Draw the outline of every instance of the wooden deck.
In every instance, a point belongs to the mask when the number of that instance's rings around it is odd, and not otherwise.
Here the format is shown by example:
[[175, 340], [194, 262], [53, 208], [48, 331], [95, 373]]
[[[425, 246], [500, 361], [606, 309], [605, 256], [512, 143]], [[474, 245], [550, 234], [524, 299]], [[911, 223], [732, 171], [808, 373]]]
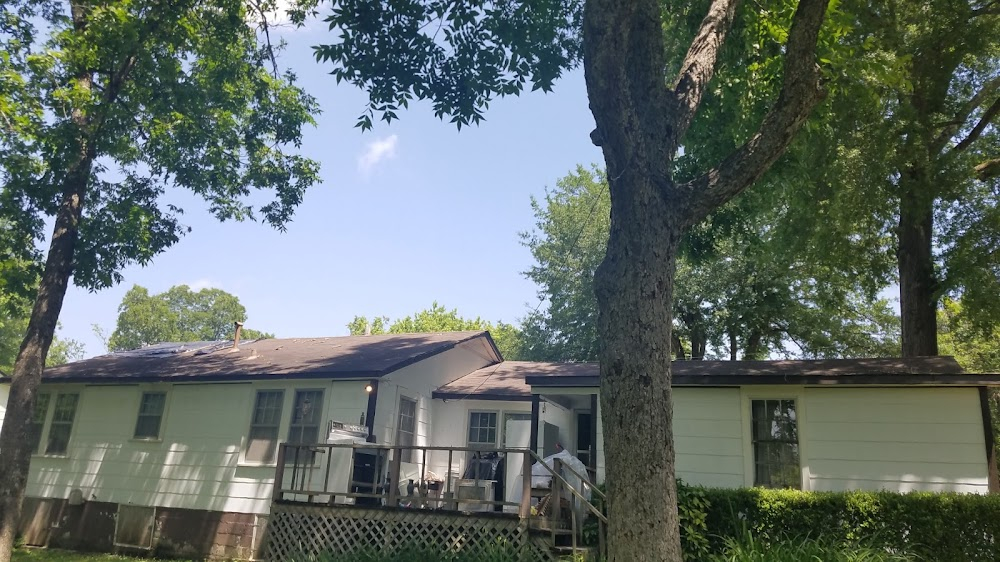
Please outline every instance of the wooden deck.
[[[265, 538], [265, 559], [274, 561], [319, 559], [328, 554], [355, 554], [374, 551], [390, 553], [413, 549], [470, 554], [473, 558], [508, 559], [513, 561], [538, 562], [557, 560], [563, 552], [585, 552], [580, 543], [584, 518], [597, 518], [602, 547], [606, 516], [567, 482], [565, 475], [579, 475], [557, 461], [547, 470], [552, 477], [549, 489], [532, 489], [530, 476], [511, 483], [521, 491], [518, 498], [491, 497], [496, 475], [478, 471], [481, 465], [489, 466], [488, 460], [479, 459], [485, 451], [460, 447], [403, 447], [358, 443], [352, 444], [280, 445], [271, 510]], [[532, 465], [541, 459], [527, 449], [502, 449], [488, 451], [507, 461], [517, 460], [521, 475], [531, 475]], [[406, 463], [408, 473], [403, 473], [403, 458], [416, 462]]]

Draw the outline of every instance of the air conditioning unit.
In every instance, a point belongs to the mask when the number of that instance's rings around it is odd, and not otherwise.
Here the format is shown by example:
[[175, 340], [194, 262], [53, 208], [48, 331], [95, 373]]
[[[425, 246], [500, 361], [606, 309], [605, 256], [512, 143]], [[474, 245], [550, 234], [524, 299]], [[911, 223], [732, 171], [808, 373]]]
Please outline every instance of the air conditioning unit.
[[487, 480], [457, 479], [454, 483], [455, 496], [458, 503], [458, 507], [459, 511], [477, 512], [483, 512], [492, 511], [494, 507], [489, 504], [468, 502], [463, 500], [493, 501], [495, 481]]

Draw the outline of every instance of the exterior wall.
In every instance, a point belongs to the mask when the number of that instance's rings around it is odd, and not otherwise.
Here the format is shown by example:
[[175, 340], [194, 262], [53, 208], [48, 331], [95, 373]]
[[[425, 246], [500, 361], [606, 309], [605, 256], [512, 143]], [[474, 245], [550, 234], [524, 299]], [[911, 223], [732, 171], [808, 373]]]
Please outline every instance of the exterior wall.
[[[67, 498], [71, 490], [80, 488], [85, 499], [92, 501], [225, 512], [267, 514], [276, 464], [257, 464], [246, 462], [243, 453], [257, 390], [280, 389], [285, 391], [279, 435], [282, 441], [288, 434], [295, 389], [324, 389], [324, 411], [320, 431], [323, 436], [327, 419], [356, 422], [368, 403], [363, 381], [267, 381], [250, 383], [104, 386], [73, 385], [43, 386], [48, 389], [80, 392], [80, 399], [66, 456], [34, 455], [27, 492], [30, 497]], [[153, 389], [167, 391], [167, 403], [161, 426], [161, 440], [155, 441], [132, 440], [141, 393]]]
[[[915, 490], [988, 493], [988, 479], [984, 432], [977, 388], [907, 387], [881, 388], [820, 388], [783, 385], [734, 388], [674, 387], [674, 423], [677, 475], [689, 484], [731, 488], [754, 485], [754, 471], [750, 424], [750, 401], [756, 398], [795, 399], [803, 489], [821, 491], [880, 489], [903, 492]], [[605, 469], [603, 424], [599, 407], [597, 434], [597, 480], [604, 481]], [[590, 388], [543, 389], [542, 394], [575, 395], [592, 393]]]
[[743, 423], [741, 419], [740, 392], [739, 388], [698, 388], [678, 387], [673, 389], [674, 413], [674, 428], [676, 456], [676, 475], [687, 483], [715, 487], [741, 487], [744, 483]]
[[[401, 396], [417, 401], [414, 445], [425, 446], [432, 445], [432, 435], [436, 435], [433, 414], [434, 408], [441, 403], [432, 399], [433, 391], [495, 361], [484, 338], [478, 338], [462, 344], [450, 350], [398, 370], [379, 381], [374, 429], [377, 444], [395, 444], [399, 418], [398, 409]], [[415, 452], [414, 463], [401, 463], [401, 483], [420, 472], [419, 454]], [[441, 468], [448, 463], [431, 454], [428, 459], [428, 469]]]
[[977, 388], [876, 388], [832, 389], [808, 388], [804, 391], [806, 402], [800, 438], [808, 445], [808, 463], [803, 463], [808, 489], [818, 490], [871, 489], [945, 491], [989, 493], [984, 431]]
[[8, 399], [9, 391], [9, 384], [5, 383], [0, 383], [0, 425], [1, 427], [5, 416], [6, 407]]

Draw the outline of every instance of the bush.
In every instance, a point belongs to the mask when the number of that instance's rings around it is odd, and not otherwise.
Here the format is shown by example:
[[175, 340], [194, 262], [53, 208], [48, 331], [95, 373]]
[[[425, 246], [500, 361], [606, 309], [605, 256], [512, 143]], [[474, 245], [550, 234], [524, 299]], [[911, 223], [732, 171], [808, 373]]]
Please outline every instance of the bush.
[[720, 554], [750, 533], [759, 542], [768, 545], [812, 539], [825, 546], [837, 545], [846, 546], [861, 544], [889, 553], [910, 553], [916, 560], [939, 561], [1000, 561], [1000, 496], [944, 493], [840, 492], [806, 492], [787, 490], [756, 489], [701, 489], [708, 505], [705, 511], [711, 553]]
[[891, 553], [877, 547], [858, 544], [837, 544], [814, 539], [804, 538], [792, 539], [786, 538], [774, 543], [766, 543], [748, 532], [738, 540], [731, 538], [726, 540], [724, 553], [710, 558], [714, 562], [888, 562], [909, 562], [913, 560], [911, 556], [899, 553]]

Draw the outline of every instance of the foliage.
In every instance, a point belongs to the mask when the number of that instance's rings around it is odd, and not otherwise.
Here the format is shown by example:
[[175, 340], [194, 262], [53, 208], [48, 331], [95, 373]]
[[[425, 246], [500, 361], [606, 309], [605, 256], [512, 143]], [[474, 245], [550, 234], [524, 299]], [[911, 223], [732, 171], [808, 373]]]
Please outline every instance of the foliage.
[[704, 489], [708, 503], [707, 518], [713, 551], [721, 553], [735, 541], [743, 541], [748, 531], [756, 542], [769, 548], [780, 543], [794, 549], [798, 540], [811, 539], [816, 547], [854, 549], [860, 544], [867, 550], [876, 549], [891, 553], [908, 553], [920, 560], [979, 561], [1000, 560], [1000, 553], [995, 546], [1000, 537], [1000, 496], [991, 495], [917, 492], [904, 494], [889, 492], [808, 492], [754, 488], [750, 489]]
[[489, 332], [505, 360], [518, 360], [521, 356], [521, 332], [516, 326], [502, 322], [491, 323], [478, 317], [471, 319], [461, 317], [456, 309], [448, 309], [435, 301], [429, 309], [422, 310], [412, 315], [390, 322], [389, 317], [379, 316], [370, 318], [363, 316], [355, 316], [347, 325], [350, 335], [419, 333], [461, 331], [474, 331], [485, 330]]
[[891, 552], [876, 547], [854, 544], [838, 544], [804, 537], [778, 540], [774, 542], [766, 542], [756, 539], [751, 533], [745, 533], [741, 538], [726, 538], [724, 553], [710, 558], [712, 562], [908, 562], [914, 559], [909, 555]]
[[478, 124], [483, 118], [483, 112], [494, 98], [520, 94], [528, 81], [532, 90], [548, 91], [564, 70], [577, 65], [581, 57], [579, 32], [582, 4], [581, 0], [544, 0], [517, 3], [502, 1], [472, 2], [454, 2], [446, 0], [406, 0], [384, 3], [361, 0], [337, 0], [326, 20], [330, 30], [337, 33], [338, 42], [314, 47], [317, 60], [331, 64], [338, 83], [343, 80], [364, 89], [369, 95], [368, 106], [358, 120], [358, 127], [369, 130], [375, 117], [390, 122], [415, 99], [431, 99], [435, 115], [458, 125]]
[[[11, 316], [0, 307], [0, 376], [9, 375], [12, 371], [15, 360], [28, 323], [26, 312], [22, 310], [19, 316]], [[85, 355], [85, 349], [82, 343], [73, 339], [55, 337], [46, 360], [46, 366], [53, 366], [80, 359]]]
[[[674, 302], [675, 351], [694, 358], [725, 354], [735, 358], [739, 347], [743, 358], [764, 358], [770, 353], [785, 354], [789, 351], [807, 357], [854, 357], [895, 355], [898, 348], [898, 320], [888, 302], [872, 294], [879, 284], [867, 283], [850, 269], [809, 262], [789, 246], [797, 226], [788, 223], [789, 209], [768, 210], [768, 203], [752, 193], [714, 213], [706, 224], [688, 235], [677, 269]], [[593, 287], [593, 274], [606, 252], [610, 205], [606, 176], [600, 169], [579, 167], [546, 192], [544, 201], [531, 199], [536, 219], [535, 229], [520, 236], [537, 262], [525, 275], [539, 286], [539, 296], [547, 308], [530, 312], [523, 324], [523, 356], [536, 360], [595, 360], [597, 356], [597, 305]]]
[[[312, 124], [317, 104], [273, 64], [279, 46], [260, 42], [263, 20], [253, 6], [274, 10], [275, 0], [252, 3], [217, 0], [207, 2], [136, 0], [121, 2], [89, 2], [70, 17], [68, 2], [42, 2], [17, 1], [0, 4], [0, 206], [0, 220], [10, 227], [6, 234], [23, 240], [42, 241], [45, 218], [55, 216], [70, 182], [86, 182], [78, 244], [73, 254], [73, 280], [79, 286], [97, 289], [119, 282], [121, 268], [132, 263], [146, 263], [188, 231], [180, 222], [182, 209], [161, 199], [172, 188], [185, 188], [202, 197], [219, 220], [258, 218], [283, 229], [307, 187], [318, 180], [317, 163], [286, 151], [301, 144], [301, 128]], [[24, 246], [28, 262], [40, 263], [34, 243]], [[273, 200], [253, 194], [272, 190]], [[296, 7], [310, 3], [302, 0], [291, 3]]]
[[152, 559], [141, 559], [111, 554], [85, 553], [47, 548], [18, 548], [13, 553], [13, 562], [65, 562], [157, 562]]
[[[206, 288], [196, 292], [186, 285], [175, 286], [163, 293], [151, 295], [146, 288], [136, 285], [127, 292], [119, 306], [119, 314], [116, 327], [108, 342], [109, 351], [122, 351], [162, 342], [218, 341], [232, 339], [234, 332], [233, 322], [245, 322], [247, 315], [245, 308], [236, 296], [216, 288]], [[241, 337], [247, 340], [273, 338], [273, 334], [243, 328]]]
[[992, 326], [977, 326], [964, 309], [961, 301], [948, 298], [943, 298], [938, 315], [938, 336], [941, 355], [953, 355], [964, 369], [971, 372], [1000, 373], [1000, 325]]

